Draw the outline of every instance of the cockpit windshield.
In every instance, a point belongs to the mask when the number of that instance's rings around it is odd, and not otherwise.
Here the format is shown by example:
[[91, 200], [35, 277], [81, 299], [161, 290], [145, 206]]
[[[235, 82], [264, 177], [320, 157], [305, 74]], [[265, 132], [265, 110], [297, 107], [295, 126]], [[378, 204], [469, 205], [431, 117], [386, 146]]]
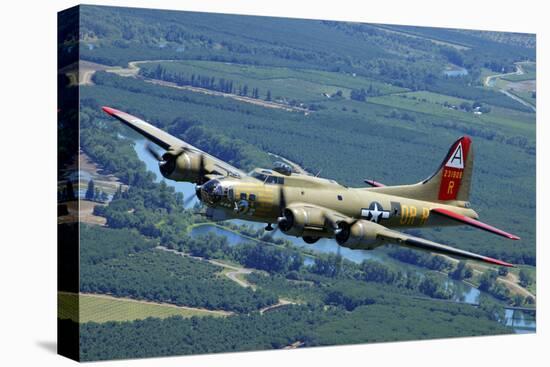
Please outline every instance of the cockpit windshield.
[[279, 184], [284, 185], [284, 177], [283, 177], [268, 175], [261, 173], [257, 172], [253, 172], [249, 175], [265, 183], [270, 184]]

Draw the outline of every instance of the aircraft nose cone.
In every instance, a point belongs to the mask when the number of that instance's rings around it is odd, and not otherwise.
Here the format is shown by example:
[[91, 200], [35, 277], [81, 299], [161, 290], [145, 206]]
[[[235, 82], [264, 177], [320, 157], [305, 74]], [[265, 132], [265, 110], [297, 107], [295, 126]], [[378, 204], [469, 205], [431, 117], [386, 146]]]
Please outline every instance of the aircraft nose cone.
[[196, 195], [201, 198], [208, 204], [214, 205], [222, 199], [223, 193], [223, 189], [220, 182], [216, 179], [212, 179], [200, 187], [200, 195]]

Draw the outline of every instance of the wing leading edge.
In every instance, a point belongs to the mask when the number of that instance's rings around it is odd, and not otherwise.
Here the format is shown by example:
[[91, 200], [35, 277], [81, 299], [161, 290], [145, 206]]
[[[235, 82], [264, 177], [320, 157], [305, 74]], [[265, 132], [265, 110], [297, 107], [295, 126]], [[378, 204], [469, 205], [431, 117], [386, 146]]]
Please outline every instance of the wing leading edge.
[[229, 175], [236, 178], [242, 178], [246, 177], [246, 173], [227, 163], [189, 144], [144, 121], [134, 116], [127, 113], [107, 106], [103, 106], [102, 110], [107, 113], [160, 147], [166, 150], [183, 148], [191, 151], [195, 151], [205, 157], [205, 167], [208, 174], [214, 175], [218, 174], [223, 175]]
[[106, 113], [120, 121], [152, 142], [164, 149], [167, 150], [171, 147], [191, 147], [190, 145], [158, 128], [134, 116], [127, 113], [107, 106], [103, 106], [102, 109]]

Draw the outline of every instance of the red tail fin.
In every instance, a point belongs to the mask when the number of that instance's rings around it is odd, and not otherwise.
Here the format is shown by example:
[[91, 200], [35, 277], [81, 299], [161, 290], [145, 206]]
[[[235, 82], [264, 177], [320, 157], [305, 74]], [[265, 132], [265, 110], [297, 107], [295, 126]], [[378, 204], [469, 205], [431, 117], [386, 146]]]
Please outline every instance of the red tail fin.
[[464, 206], [464, 203], [469, 201], [470, 190], [472, 178], [474, 153], [473, 155], [473, 146], [471, 138], [467, 136], [463, 136], [453, 143], [443, 161], [435, 172], [428, 178], [416, 184], [381, 187], [377, 187], [370, 189], [379, 192], [421, 200], [436, 202], [444, 202], [450, 205]]
[[471, 139], [465, 135], [454, 143], [451, 148], [443, 163], [441, 180], [439, 190], [438, 199], [443, 201], [452, 200], [456, 200], [461, 187], [461, 185], [465, 170], [468, 163], [473, 163], [468, 161], [468, 156], [470, 151]]

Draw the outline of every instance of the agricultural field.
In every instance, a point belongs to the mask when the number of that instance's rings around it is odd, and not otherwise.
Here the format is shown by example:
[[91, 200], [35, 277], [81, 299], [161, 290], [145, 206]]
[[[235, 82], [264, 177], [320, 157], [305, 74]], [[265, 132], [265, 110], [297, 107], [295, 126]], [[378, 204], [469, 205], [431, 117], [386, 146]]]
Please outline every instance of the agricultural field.
[[246, 85], [250, 93], [253, 88], [259, 88], [260, 98], [265, 99], [269, 90], [273, 100], [296, 100], [304, 102], [315, 102], [322, 101], [341, 90], [345, 96], [349, 98], [351, 89], [374, 88], [380, 94], [387, 94], [405, 91], [404, 88], [395, 87], [389, 84], [348, 73], [311, 70], [295, 70], [288, 68], [244, 65], [207, 61], [180, 61], [176, 62], [170, 62], [148, 63], [140, 65], [140, 72], [147, 75], [153, 73], [159, 66], [164, 69], [166, 74], [180, 75], [190, 80], [192, 76], [201, 76], [229, 81], [235, 81], [233, 88], [237, 91]]
[[503, 74], [485, 75], [485, 84], [493, 89], [501, 92], [511, 98], [523, 103], [525, 106], [529, 107], [532, 111], [536, 111], [536, 63], [528, 61], [514, 63], [516, 71]]
[[480, 127], [495, 128], [511, 134], [518, 132], [523, 132], [529, 135], [533, 135], [536, 129], [532, 114], [521, 112], [500, 107], [490, 106], [490, 112], [476, 115], [471, 111], [466, 111], [460, 110], [461, 104], [466, 103], [472, 105], [475, 101], [445, 95], [431, 92], [422, 91], [420, 92], [403, 93], [370, 98], [368, 102], [382, 105], [393, 108], [397, 108], [431, 115], [444, 119], [459, 121], [474, 125]]
[[526, 63], [520, 63], [516, 64], [519, 65], [523, 71], [523, 74], [513, 74], [504, 76], [501, 78], [507, 81], [514, 82], [530, 80], [536, 80], [536, 63], [528, 62], [524, 62]]
[[225, 312], [175, 306], [170, 304], [159, 304], [129, 299], [123, 299], [97, 294], [79, 294], [60, 292], [58, 296], [59, 319], [69, 319], [82, 323], [91, 322], [102, 323], [112, 321], [118, 322], [139, 320], [151, 317], [162, 319], [175, 316], [180, 316], [186, 318], [196, 316], [201, 316], [222, 317], [230, 314]]

